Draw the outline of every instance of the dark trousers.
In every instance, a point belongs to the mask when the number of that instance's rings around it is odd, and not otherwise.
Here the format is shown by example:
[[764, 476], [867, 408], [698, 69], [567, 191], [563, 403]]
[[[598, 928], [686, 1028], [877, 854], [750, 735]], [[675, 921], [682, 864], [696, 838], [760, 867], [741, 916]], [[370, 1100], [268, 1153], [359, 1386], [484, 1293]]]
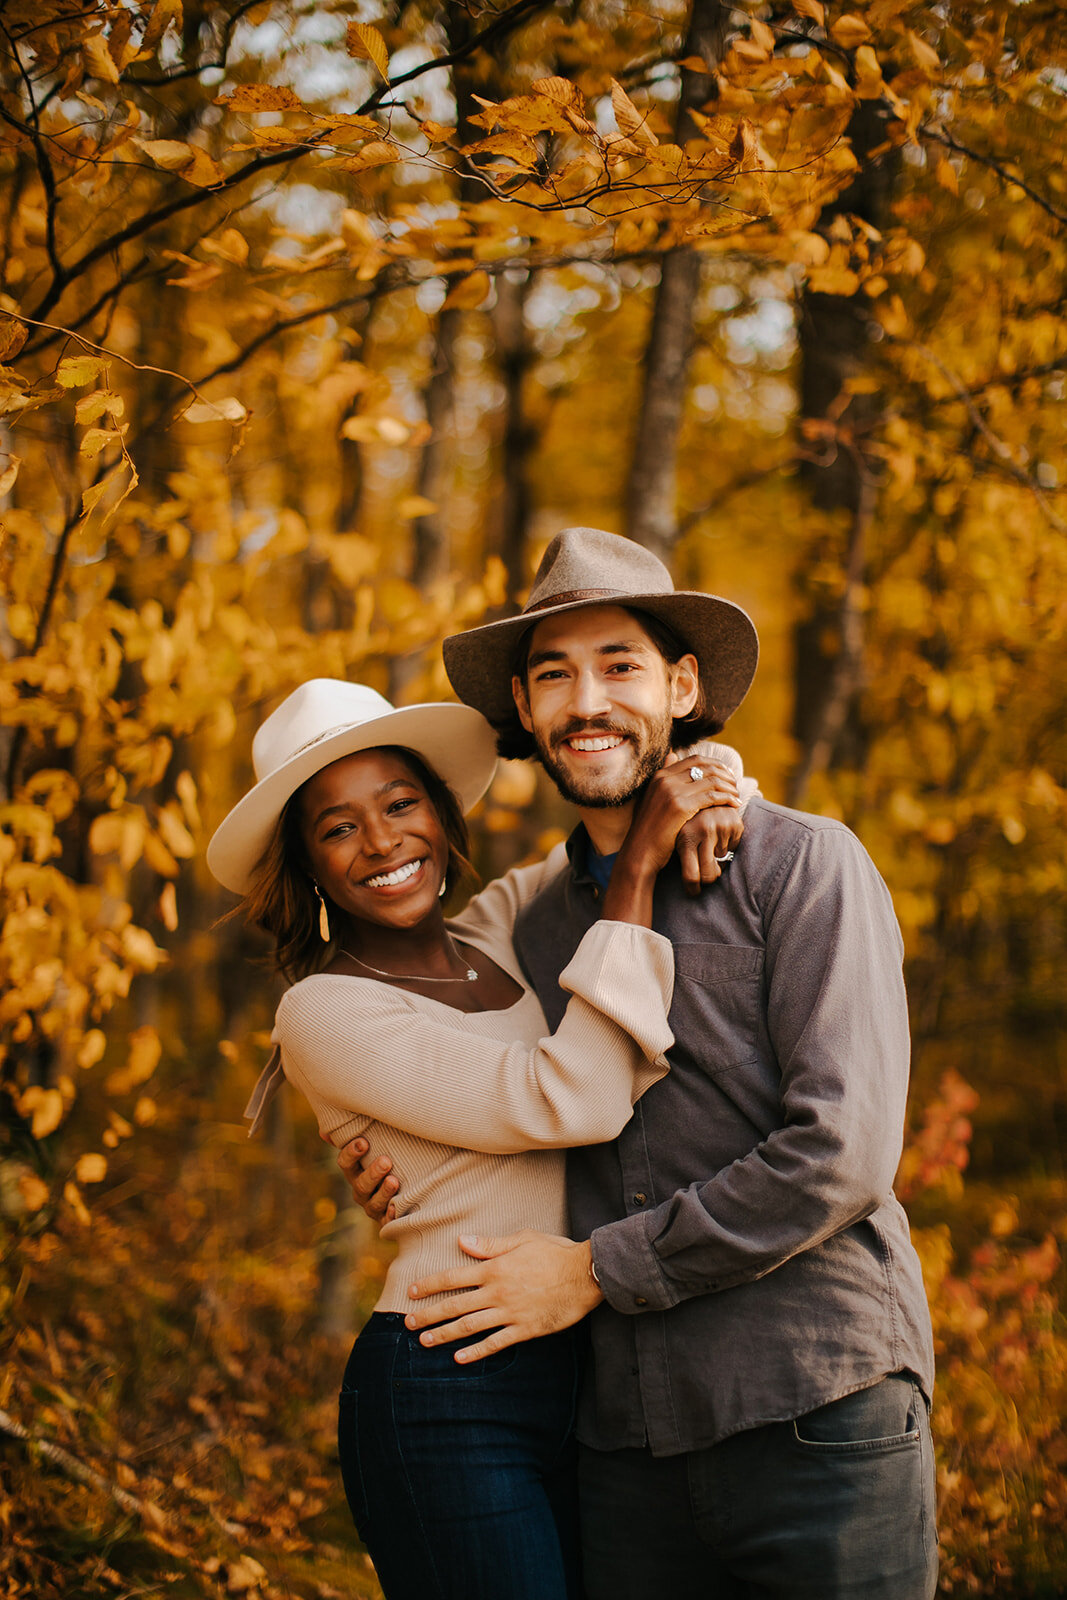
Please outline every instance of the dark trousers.
[[401, 1314], [374, 1314], [357, 1340], [346, 1368], [339, 1403], [339, 1453], [345, 1489], [354, 1522], [374, 1562], [386, 1600], [579, 1600], [576, 1457], [573, 1426], [578, 1376], [579, 1336], [572, 1331], [518, 1345], [466, 1367], [453, 1360], [458, 1344], [426, 1350], [404, 1326]]
[[681, 1600], [932, 1600], [937, 1579], [933, 1457], [926, 1402], [909, 1375], [896, 1375], [793, 1421], [761, 1426], [685, 1455], [657, 1459], [641, 1448], [604, 1453], [582, 1447], [580, 1473], [584, 1573], [588, 1600], [643, 1600], [660, 1593]]

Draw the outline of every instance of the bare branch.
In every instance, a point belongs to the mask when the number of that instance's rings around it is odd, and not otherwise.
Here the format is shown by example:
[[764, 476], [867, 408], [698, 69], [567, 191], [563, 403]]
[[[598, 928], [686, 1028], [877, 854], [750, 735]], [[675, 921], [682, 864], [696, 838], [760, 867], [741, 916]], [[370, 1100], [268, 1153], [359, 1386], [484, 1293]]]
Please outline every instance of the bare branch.
[[12, 1438], [27, 1444], [44, 1459], [60, 1469], [69, 1477], [87, 1487], [106, 1493], [125, 1511], [143, 1517], [158, 1527], [165, 1523], [164, 1513], [157, 1507], [143, 1502], [80, 1461], [69, 1452], [49, 1440], [36, 1436], [4, 1410], [0, 1409], [0, 1431]]
[[1067, 224], [1067, 214], [1060, 210], [1023, 178], [1012, 172], [997, 158], [975, 150], [934, 124], [925, 124], [921, 131], [924, 137], [945, 147], [962, 154], [995, 172], [1003, 181], [1020, 188], [1042, 209], [1056, 221]]

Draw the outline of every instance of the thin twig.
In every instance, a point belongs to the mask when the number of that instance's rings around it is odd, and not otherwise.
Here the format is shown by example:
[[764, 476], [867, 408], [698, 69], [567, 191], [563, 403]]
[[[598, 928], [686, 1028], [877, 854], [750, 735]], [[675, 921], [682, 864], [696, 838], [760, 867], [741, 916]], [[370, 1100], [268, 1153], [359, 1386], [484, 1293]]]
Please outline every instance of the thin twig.
[[12, 1438], [28, 1444], [46, 1460], [58, 1467], [71, 1478], [87, 1487], [107, 1493], [123, 1510], [144, 1518], [158, 1526], [166, 1522], [165, 1514], [156, 1506], [142, 1501], [85, 1464], [61, 1447], [32, 1433], [4, 1410], [0, 1409], [0, 1430]]
[[949, 134], [942, 128], [927, 123], [921, 131], [924, 137], [962, 154], [990, 169], [1005, 181], [1020, 188], [1046, 213], [1062, 224], [1067, 224], [1067, 214], [1057, 208], [1024, 179], [1011, 171], [995, 157], [976, 150]]

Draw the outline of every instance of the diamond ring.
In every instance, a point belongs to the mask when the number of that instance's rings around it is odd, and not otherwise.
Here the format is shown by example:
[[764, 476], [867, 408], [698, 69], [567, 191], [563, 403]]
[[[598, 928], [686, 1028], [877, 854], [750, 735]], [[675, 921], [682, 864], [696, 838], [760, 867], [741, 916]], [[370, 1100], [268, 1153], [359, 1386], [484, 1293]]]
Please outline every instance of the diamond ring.
[[702, 780], [705, 775], [704, 770], [700, 767], [695, 765], [690, 767], [689, 772], [690, 780], [696, 782]]

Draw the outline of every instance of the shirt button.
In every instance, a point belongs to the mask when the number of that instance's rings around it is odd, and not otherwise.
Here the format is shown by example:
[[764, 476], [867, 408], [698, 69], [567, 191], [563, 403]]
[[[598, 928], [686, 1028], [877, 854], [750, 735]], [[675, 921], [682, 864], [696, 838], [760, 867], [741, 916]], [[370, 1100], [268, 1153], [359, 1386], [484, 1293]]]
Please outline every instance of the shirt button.
[[647, 1298], [640, 1296], [635, 1296], [635, 1305], [642, 1307], [646, 1307], [648, 1304]]
[[632, 1195], [632, 1204], [639, 1206], [644, 1206], [647, 1202], [647, 1195], [642, 1192], [637, 1192]]

